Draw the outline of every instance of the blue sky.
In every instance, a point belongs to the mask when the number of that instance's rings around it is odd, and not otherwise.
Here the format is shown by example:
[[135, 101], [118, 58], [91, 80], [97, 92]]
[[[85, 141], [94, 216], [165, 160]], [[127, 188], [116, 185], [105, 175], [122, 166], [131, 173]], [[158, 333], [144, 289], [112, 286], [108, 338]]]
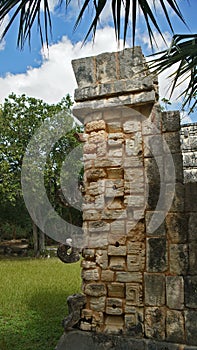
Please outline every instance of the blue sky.
[[[106, 9], [96, 36], [95, 44], [93, 46], [90, 38], [82, 48], [81, 45], [90, 22], [90, 13], [86, 15], [80, 26], [74, 34], [73, 28], [76, 17], [79, 10], [77, 0], [72, 1], [69, 11], [65, 13], [64, 9], [54, 9], [55, 0], [50, 0], [52, 14], [53, 32], [53, 36], [50, 40], [49, 50], [42, 48], [35, 25], [32, 33], [31, 50], [27, 43], [22, 51], [16, 48], [17, 32], [18, 21], [15, 21], [11, 29], [5, 38], [0, 44], [0, 104], [12, 91], [18, 94], [25, 93], [30, 96], [41, 98], [50, 103], [57, 103], [65, 94], [69, 93], [73, 96], [76, 84], [70, 61], [75, 58], [88, 56], [107, 51], [115, 51], [117, 46], [110, 16], [111, 13], [109, 5]], [[189, 5], [187, 0], [178, 0], [179, 4], [185, 19], [192, 33], [197, 33], [196, 15], [197, 11], [197, 0], [191, 0]], [[148, 39], [142, 19], [139, 14], [137, 26], [136, 44], [141, 45], [145, 55], [151, 54], [151, 50], [148, 43]], [[172, 35], [169, 28], [164, 20], [159, 8], [157, 8], [158, 21], [161, 27], [167, 42], [170, 43]], [[190, 33], [184, 25], [170, 10], [169, 14], [172, 20], [175, 33]], [[168, 97], [169, 85], [166, 80], [166, 72], [160, 79], [160, 97]], [[174, 108], [180, 108], [181, 102], [177, 101], [177, 96], [181, 90], [177, 91], [172, 100]], [[159, 49], [165, 48], [165, 44], [160, 37], [156, 34]], [[191, 121], [197, 121], [197, 115], [190, 115]], [[129, 36], [127, 46], [132, 45]], [[189, 120], [186, 115], [185, 122]]]

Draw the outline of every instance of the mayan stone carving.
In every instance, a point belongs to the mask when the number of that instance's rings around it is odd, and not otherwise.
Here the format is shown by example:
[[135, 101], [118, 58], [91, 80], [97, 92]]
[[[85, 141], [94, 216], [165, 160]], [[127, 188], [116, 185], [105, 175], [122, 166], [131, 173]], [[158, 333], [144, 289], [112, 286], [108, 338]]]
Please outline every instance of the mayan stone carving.
[[81, 264], [82, 268], [83, 292], [86, 297], [86, 303], [81, 312], [80, 330], [102, 332], [109, 334], [121, 334], [161, 341], [166, 341], [192, 345], [197, 345], [197, 335], [195, 327], [197, 323], [197, 278], [196, 265], [197, 257], [195, 247], [197, 247], [196, 228], [194, 223], [195, 209], [191, 204], [187, 204], [187, 213], [185, 207], [185, 191], [179, 133], [180, 129], [179, 114], [175, 112], [161, 113], [158, 103], [158, 88], [157, 79], [148, 73], [146, 64], [140, 47], [119, 52], [102, 54], [98, 56], [72, 61], [78, 85], [75, 95], [76, 104], [73, 111], [74, 115], [84, 123], [84, 195], [83, 212], [85, 245], [82, 252], [83, 258]]

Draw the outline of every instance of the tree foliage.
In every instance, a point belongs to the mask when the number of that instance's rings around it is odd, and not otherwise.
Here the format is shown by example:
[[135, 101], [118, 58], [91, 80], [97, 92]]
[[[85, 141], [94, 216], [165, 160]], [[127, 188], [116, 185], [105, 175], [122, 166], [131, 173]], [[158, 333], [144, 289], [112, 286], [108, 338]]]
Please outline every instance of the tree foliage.
[[[38, 130], [45, 120], [53, 119], [52, 117], [61, 113], [63, 120], [69, 127], [69, 132], [59, 140], [55, 144], [48, 155], [44, 171], [44, 179], [46, 192], [51, 203], [58, 212], [62, 215], [68, 215], [67, 211], [69, 210], [69, 215], [73, 218], [72, 208], [63, 208], [59, 197], [60, 183], [60, 177], [61, 167], [66, 155], [79, 144], [74, 134], [81, 129], [75, 124], [70, 112], [72, 103], [69, 94], [57, 104], [49, 105], [41, 100], [25, 96], [27, 95], [18, 96], [11, 94], [5, 101], [1, 107], [0, 120], [0, 142], [1, 146], [0, 159], [0, 190], [2, 211], [1, 220], [5, 222], [12, 222], [18, 224], [17, 218], [11, 218], [6, 210], [7, 207], [13, 208], [14, 205], [21, 207], [24, 214], [20, 220], [26, 220], [27, 214], [22, 196], [21, 181], [21, 170], [23, 162], [23, 158], [29, 143], [34, 133]], [[14, 214], [18, 210], [11, 210]], [[78, 213], [78, 220], [80, 220], [80, 213]], [[40, 140], [40, 142], [45, 142], [45, 140]]]

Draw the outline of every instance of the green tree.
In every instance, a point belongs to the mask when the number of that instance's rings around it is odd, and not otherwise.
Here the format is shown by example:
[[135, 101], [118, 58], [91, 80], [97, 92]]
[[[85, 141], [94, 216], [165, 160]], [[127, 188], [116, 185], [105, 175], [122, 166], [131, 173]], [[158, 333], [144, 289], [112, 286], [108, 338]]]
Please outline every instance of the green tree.
[[[67, 215], [66, 211], [70, 210], [72, 215], [72, 209], [69, 205], [65, 209], [60, 204], [61, 200], [59, 195], [60, 187], [60, 174], [62, 163], [66, 155], [79, 144], [74, 134], [80, 129], [75, 125], [70, 113], [72, 103], [69, 94], [57, 104], [49, 105], [41, 100], [23, 95], [19, 97], [12, 93], [5, 101], [1, 107], [0, 120], [0, 148], [0, 193], [2, 200], [0, 205], [8, 206], [8, 204], [12, 206], [21, 204], [25, 213], [25, 206], [23, 201], [21, 183], [21, 171], [24, 155], [28, 145], [33, 135], [46, 119], [52, 119], [53, 116], [61, 113], [66, 124], [70, 126], [70, 130], [67, 134], [57, 141], [47, 157], [47, 161], [45, 166], [44, 177], [46, 191], [50, 201], [56, 210], [63, 216]], [[38, 230], [33, 221], [34, 248], [36, 253], [39, 249], [43, 249], [43, 233], [40, 231], [40, 245], [38, 241]], [[45, 142], [44, 139], [39, 142]]]
[[[22, 48], [28, 38], [30, 42], [32, 28], [36, 18], [42, 44], [45, 39], [48, 46], [49, 40], [49, 34], [52, 30], [52, 23], [49, 5], [49, 0], [44, 0], [44, 11], [41, 10], [41, 4], [42, 0], [4, 0], [0, 2], [0, 21], [4, 19], [7, 14], [10, 14], [10, 20], [3, 34], [4, 37], [15, 19], [19, 16], [18, 36], [17, 45]], [[190, 79], [187, 88], [183, 93], [184, 99], [184, 106], [188, 104], [189, 106], [193, 103], [193, 99], [196, 95], [196, 60], [197, 54], [196, 35], [175, 35], [170, 48], [162, 53], [162, 58], [158, 58], [154, 67], [160, 72], [168, 67], [176, 63], [180, 64], [178, 70], [176, 68], [173, 76], [174, 82], [172, 86], [172, 92], [176, 85], [180, 83], [181, 79], [189, 75]], [[111, 9], [114, 27], [117, 40], [122, 36], [125, 44], [128, 33], [128, 28], [131, 22], [133, 45], [135, 44], [135, 40], [137, 24], [137, 11], [139, 9], [143, 16], [151, 45], [155, 42], [154, 29], [163, 37], [162, 33], [161, 26], [156, 15], [156, 0], [111, 0]], [[92, 19], [89, 25], [84, 41], [92, 34], [94, 39], [95, 34], [103, 12], [107, 4], [107, 0], [86, 0], [79, 5], [79, 10], [74, 27], [75, 30], [83, 19], [87, 21], [86, 13], [91, 9]], [[173, 35], [175, 34], [169, 14], [169, 6], [175, 15], [179, 17], [182, 22], [186, 24], [184, 18], [177, 0], [157, 0], [164, 14], [159, 17], [165, 18]], [[59, 7], [65, 5], [67, 10], [72, 3], [72, 0], [60, 0]], [[191, 108], [193, 109], [196, 104], [196, 99]], [[124, 19], [120, 18], [122, 13], [124, 14]]]

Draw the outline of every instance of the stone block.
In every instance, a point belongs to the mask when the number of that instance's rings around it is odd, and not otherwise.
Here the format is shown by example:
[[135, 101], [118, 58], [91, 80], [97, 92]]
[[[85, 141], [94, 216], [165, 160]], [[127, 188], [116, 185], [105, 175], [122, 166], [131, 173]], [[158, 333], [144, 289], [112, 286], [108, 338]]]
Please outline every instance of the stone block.
[[170, 244], [170, 272], [179, 275], [183, 275], [187, 274], [189, 267], [188, 252], [188, 248], [187, 244]]
[[125, 155], [123, 162], [124, 169], [131, 168], [129, 167], [135, 168], [142, 167], [143, 165], [142, 155], [140, 152], [139, 155], [135, 156], [130, 156], [128, 157]]
[[79, 88], [82, 88], [90, 85], [94, 83], [95, 83], [95, 69], [94, 58], [92, 57], [87, 58], [83, 58], [75, 60], [72, 61], [72, 65], [75, 73], [75, 75]]
[[[165, 173], [164, 174], [166, 183], [172, 183], [173, 180], [174, 182], [174, 178], [176, 182], [183, 182], [183, 161], [181, 151], [180, 153], [176, 153], [168, 154], [165, 156], [164, 165], [164, 169]], [[175, 178], [174, 176], [175, 174]]]
[[90, 182], [88, 187], [86, 189], [87, 194], [91, 195], [92, 196], [96, 196], [102, 194], [104, 194], [105, 188], [105, 179], [100, 180], [99, 178], [99, 180], [92, 182]]
[[125, 232], [125, 221], [123, 220], [117, 220], [111, 223], [111, 232], [112, 236], [114, 233], [114, 235], [119, 234], [124, 234]]
[[126, 256], [126, 246], [123, 246], [119, 245], [118, 241], [117, 244], [113, 245], [109, 245], [108, 248], [108, 255], [119, 256]]
[[173, 184], [167, 184], [166, 187], [165, 197], [166, 203], [166, 209], [169, 209], [169, 211], [174, 212], [184, 212], [185, 208], [184, 199], [183, 201], [184, 195], [184, 185], [180, 183], [175, 183], [175, 185]]
[[115, 274], [114, 271], [108, 270], [102, 270], [101, 275], [101, 280], [105, 282], [112, 282], [114, 279]]
[[108, 242], [108, 233], [106, 232], [97, 232], [89, 234], [88, 238], [88, 242], [87, 246], [90, 248], [98, 248], [100, 249], [107, 248]]
[[114, 94], [114, 84], [110, 82], [110, 83], [105, 82], [105, 83], [100, 84], [98, 85], [99, 91], [99, 95], [103, 97], [108, 96], [110, 96], [113, 92]]
[[147, 201], [147, 205], [146, 209], [149, 211], [155, 211], [160, 212], [165, 210], [166, 206], [166, 198], [165, 187], [166, 187], [164, 183], [159, 183], [161, 184], [156, 183], [156, 184], [151, 183], [149, 184], [148, 185]]
[[143, 194], [139, 195], [131, 194], [133, 195], [126, 195], [124, 198], [124, 202], [125, 206], [135, 208], [139, 208], [144, 207], [145, 203], [145, 199]]
[[89, 154], [96, 153], [96, 145], [91, 143], [92, 144], [86, 143], [85, 144], [83, 148], [83, 152]]
[[99, 249], [101, 250], [97, 250], [96, 253], [96, 261], [97, 265], [98, 265], [104, 270], [108, 268], [108, 257], [107, 250], [105, 250]]
[[166, 225], [168, 237], [172, 243], [184, 243], [187, 241], [188, 237], [188, 217], [186, 214], [182, 213], [168, 213], [166, 216]]
[[123, 180], [119, 179], [117, 180], [106, 180], [105, 184], [106, 188], [105, 189], [105, 193], [106, 197], [116, 197], [123, 196], [124, 194], [124, 184]]
[[96, 132], [94, 131], [90, 132], [89, 139], [89, 143], [98, 144], [103, 142], [107, 140], [107, 134], [104, 130], [101, 130], [97, 131]]
[[[186, 338], [186, 342], [187, 344], [196, 346], [197, 342], [197, 334], [196, 330], [197, 320], [197, 310], [189, 310], [185, 311], [185, 324]], [[195, 350], [195, 348], [193, 349]]]
[[124, 257], [117, 256], [116, 258], [116, 256], [112, 256], [111, 258], [110, 256], [110, 261], [109, 266], [111, 270], [120, 271], [125, 271], [126, 269], [126, 261]]
[[[160, 341], [148, 340], [147, 342], [147, 346], [146, 350], [180, 350], [180, 345], [178, 344], [171, 343], [164, 341]], [[192, 350], [192, 349], [186, 349], [188, 350]], [[184, 350], [186, 350], [185, 348], [184, 346]], [[193, 350], [196, 350], [194, 348]]]
[[152, 108], [148, 117], [149, 118], [144, 119], [142, 123], [142, 131], [143, 135], [152, 135], [161, 134], [161, 118], [160, 105], [156, 102]]
[[116, 80], [117, 79], [116, 68], [116, 56], [113, 52], [112, 54], [107, 53], [103, 53], [96, 56], [96, 79], [97, 83], [102, 84], [107, 82]]
[[165, 140], [164, 145], [164, 152], [167, 153], [180, 153], [180, 137], [179, 132], [167, 132], [163, 135]]
[[99, 221], [101, 218], [101, 212], [99, 210], [95, 210], [94, 209], [90, 210], [84, 210], [83, 213], [83, 220], [88, 221], [96, 221], [94, 220]]
[[178, 343], [184, 343], [185, 341], [184, 321], [184, 319], [183, 315], [181, 311], [169, 310], [167, 310], [166, 319], [166, 333], [167, 333], [166, 337], [168, 341], [170, 341]]
[[132, 194], [133, 195], [143, 194], [144, 197], [144, 194], [146, 186], [144, 183], [145, 182], [139, 182], [125, 181], [124, 184], [124, 191], [126, 195]]
[[108, 168], [110, 169], [106, 169], [107, 173], [107, 178], [110, 179], [123, 179], [124, 173], [124, 169], [122, 168]]
[[82, 260], [81, 263], [81, 267], [85, 269], [97, 268], [96, 267], [96, 262], [87, 260]]
[[123, 303], [122, 299], [116, 298], [107, 298], [106, 303], [106, 314], [113, 315], [121, 315], [123, 312]]
[[156, 274], [158, 275], [153, 274], [149, 274], [145, 273], [144, 277], [145, 289], [145, 304], [149, 306], [161, 306], [165, 304], [165, 275], [161, 274]]
[[104, 283], [89, 283], [91, 284], [86, 284], [85, 287], [85, 294], [91, 296], [98, 297], [106, 295], [107, 293], [106, 287]]
[[135, 135], [130, 137], [131, 138], [126, 139], [125, 144], [125, 151], [127, 156], [138, 156], [142, 154], [142, 137], [141, 132], [136, 132]]
[[106, 201], [106, 205], [107, 209], [113, 210], [116, 209], [114, 210], [119, 209], [124, 209], [123, 197], [120, 197], [112, 199], [111, 198]]
[[168, 268], [167, 250], [166, 239], [164, 238], [151, 238], [147, 239], [147, 271], [150, 272], [162, 272], [167, 270]]
[[91, 331], [92, 329], [92, 325], [91, 324], [87, 322], [81, 321], [80, 324], [80, 329], [83, 331]]
[[107, 151], [107, 144], [104, 140], [103, 142], [99, 142], [97, 145], [97, 148], [96, 153], [97, 157], [104, 157], [106, 155]]
[[86, 133], [89, 133], [93, 131], [105, 130], [106, 128], [106, 124], [104, 120], [95, 120], [97, 121], [92, 121], [86, 124], [85, 130], [86, 128]]
[[111, 148], [108, 150], [108, 154], [109, 158], [118, 157], [116, 158], [120, 157], [122, 160], [123, 152], [123, 148], [121, 147], [114, 147], [112, 148]]
[[122, 164], [122, 159], [118, 158], [109, 159], [108, 157], [104, 157], [102, 158], [96, 159], [94, 163], [95, 164], [95, 168], [102, 168], [113, 167], [117, 167], [115, 166], [120, 167]]
[[85, 175], [87, 180], [90, 182], [92, 181], [96, 181], [106, 177], [106, 173], [104, 169], [93, 169], [86, 171]]
[[147, 135], [143, 137], [144, 145], [144, 157], [146, 158], [159, 156], [163, 155], [164, 151], [163, 150], [163, 140], [162, 136], [158, 134], [153, 134], [155, 135]]
[[120, 298], [124, 298], [125, 296], [125, 288], [124, 283], [120, 283], [114, 282], [116, 283], [111, 283], [107, 285], [108, 292], [108, 296], [111, 297]]
[[98, 281], [100, 277], [99, 273], [99, 269], [97, 267], [96, 269], [86, 270], [82, 270], [82, 279], [86, 280], [87, 281]]
[[163, 111], [161, 115], [162, 115], [162, 131], [165, 132], [179, 131], [180, 129], [180, 112], [178, 111]]
[[147, 338], [152, 338], [160, 340], [164, 340], [165, 338], [165, 309], [162, 307], [146, 307], [145, 312], [145, 334]]
[[94, 260], [95, 256], [95, 249], [84, 248], [82, 251], [82, 256], [86, 259], [90, 260]]
[[135, 133], [139, 131], [141, 131], [141, 124], [140, 120], [128, 120], [123, 123], [123, 129], [125, 133]]
[[107, 316], [105, 322], [105, 327], [104, 329], [105, 333], [110, 334], [120, 334], [123, 330], [124, 324], [124, 320], [122, 316], [117, 316], [113, 315], [115, 316]]
[[147, 180], [148, 183], [159, 184], [159, 183], [164, 181], [164, 170], [163, 157], [161, 156], [156, 156], [153, 158], [145, 158], [144, 161], [145, 172]]
[[[125, 245], [126, 243], [126, 235], [122, 235], [118, 233], [114, 232], [115, 233], [110, 233], [108, 236], [108, 243], [111, 245], [119, 244], [120, 245]], [[124, 231], [123, 232], [124, 234]]]
[[114, 147], [118, 146], [120, 147], [124, 141], [124, 134], [121, 132], [117, 133], [109, 133], [108, 136], [108, 145], [111, 146], [116, 146]]
[[83, 156], [83, 162], [92, 161], [94, 161], [96, 158], [96, 153], [84, 153]]
[[109, 209], [105, 209], [102, 214], [102, 219], [105, 220], [115, 220], [119, 219], [117, 220], [125, 219], [127, 216], [127, 211], [125, 210], [115, 209], [111, 210]]
[[104, 209], [105, 205], [105, 199], [104, 194], [100, 194], [102, 195], [98, 195], [94, 197], [95, 201], [94, 199], [94, 208], [98, 210], [100, 209], [100, 210]]
[[91, 310], [100, 312], [104, 312], [105, 311], [106, 297], [104, 296], [100, 296], [102, 297], [91, 297], [89, 298], [90, 304], [90, 306]]
[[105, 221], [97, 221], [93, 222], [90, 222], [89, 225], [89, 232], [93, 233], [98, 232], [98, 233], [101, 232], [106, 232], [110, 230], [110, 226], [109, 223], [103, 222]]
[[82, 309], [81, 314], [81, 318], [83, 318], [87, 320], [91, 320], [91, 319], [93, 315], [93, 311], [89, 309]]
[[166, 213], [163, 211], [146, 211], [145, 217], [146, 223], [146, 230], [147, 236], [151, 236], [164, 237], [166, 236], [166, 228], [165, 217]]
[[132, 305], [139, 306], [143, 304], [143, 298], [142, 285], [139, 283], [126, 283], [126, 302], [129, 301], [129, 304]]
[[127, 247], [127, 265], [128, 271], [142, 271], [144, 270], [145, 262], [145, 248], [144, 243], [140, 242], [128, 242]]
[[[196, 242], [197, 244], [197, 217], [196, 213], [190, 213], [189, 216], [188, 229], [189, 237], [189, 241], [192, 242]], [[193, 200], [192, 196], [191, 199], [192, 200]]]
[[181, 310], [184, 308], [184, 281], [182, 276], [167, 276], [166, 279], [166, 301], [167, 305], [170, 309]]
[[144, 241], [145, 235], [145, 226], [143, 221], [139, 221], [137, 222], [134, 220], [128, 220], [126, 224], [126, 230], [127, 236], [128, 236], [130, 241], [135, 242], [137, 241], [138, 242]]
[[197, 309], [197, 276], [187, 276], [184, 278], [185, 284], [185, 301], [186, 307], [190, 308], [194, 308]]
[[[197, 183], [195, 182], [193, 183], [186, 183], [185, 186], [185, 210], [189, 212], [197, 212]], [[197, 225], [193, 224], [195, 233], [197, 229]], [[197, 220], [196, 218], [195, 222], [196, 224], [196, 220]]]
[[126, 314], [125, 317], [126, 334], [133, 337], [142, 337], [144, 333], [144, 323], [143, 325], [144, 319], [143, 314], [143, 310], [139, 308], [134, 308], [134, 306], [132, 311], [130, 314]]
[[138, 272], [116, 272], [116, 281], [119, 282], [123, 282], [127, 283], [132, 282], [137, 282], [142, 283], [142, 273]]
[[197, 273], [197, 242], [193, 241], [195, 242], [190, 243], [189, 246], [189, 274], [194, 275], [196, 275]]
[[107, 129], [108, 133], [118, 133], [122, 132], [122, 129], [121, 122], [117, 122], [119, 121], [115, 122], [108, 122], [107, 125]]

